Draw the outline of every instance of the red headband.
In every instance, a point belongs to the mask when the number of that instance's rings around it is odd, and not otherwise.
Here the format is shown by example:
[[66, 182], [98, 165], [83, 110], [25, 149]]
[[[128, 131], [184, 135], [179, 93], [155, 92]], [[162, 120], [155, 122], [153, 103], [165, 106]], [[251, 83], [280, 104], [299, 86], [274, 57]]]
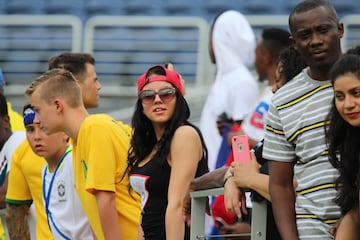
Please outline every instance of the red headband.
[[[184, 95], [184, 89], [183, 84], [182, 84], [180, 75], [175, 71], [167, 69], [164, 66], [160, 65], [155, 65], [151, 67], [144, 73], [138, 78], [138, 94], [139, 94], [143, 87], [148, 83], [158, 81], [165, 81], [171, 83], [174, 87], [178, 89], [179, 92], [183, 95]], [[149, 77], [146, 78], [150, 70], [160, 67], [164, 70], [166, 75], [156, 75]]]

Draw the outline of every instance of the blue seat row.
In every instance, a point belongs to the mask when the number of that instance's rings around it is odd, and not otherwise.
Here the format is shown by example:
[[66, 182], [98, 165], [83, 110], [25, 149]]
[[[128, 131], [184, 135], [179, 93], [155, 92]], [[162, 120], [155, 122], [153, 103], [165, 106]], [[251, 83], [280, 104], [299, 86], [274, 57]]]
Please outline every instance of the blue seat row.
[[[95, 15], [148, 15], [152, 16], [167, 15], [174, 15], [197, 16], [210, 20], [216, 14], [221, 11], [229, 9], [234, 9], [247, 14], [287, 14], [299, 0], [274, 0], [270, 1], [266, 0], [177, 0], [153, 0], [151, 1], [145, 0], [62, 0], [0, 0], [0, 13], [5, 14], [72, 14], [76, 15], [85, 21], [88, 18]], [[329, 0], [336, 8], [340, 16], [345, 14], [356, 13], [360, 13], [360, 7], [359, 0]]]

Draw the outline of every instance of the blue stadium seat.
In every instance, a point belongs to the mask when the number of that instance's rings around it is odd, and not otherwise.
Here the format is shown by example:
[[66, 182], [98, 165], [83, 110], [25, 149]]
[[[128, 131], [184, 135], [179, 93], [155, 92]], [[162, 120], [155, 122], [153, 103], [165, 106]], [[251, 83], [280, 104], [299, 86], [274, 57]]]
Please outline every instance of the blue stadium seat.
[[244, 1], [243, 9], [243, 13], [246, 14], [276, 14], [280, 11], [278, 11], [280, 3], [278, 0], [270, 0], [272, 1], [266, 0], [252, 0], [250, 1]]
[[45, 0], [6, 0], [5, 9], [5, 13], [8, 14], [40, 14], [44, 13], [44, 10]]
[[198, 16], [199, 14], [201, 0], [181, 0], [183, 1], [175, 0], [169, 0], [164, 3], [164, 7], [163, 7], [165, 15], [181, 15], [194, 16]]
[[279, 7], [280, 11], [282, 8], [282, 14], [286, 14], [289, 15], [293, 8], [300, 2], [302, 1], [300, 0], [284, 0], [280, 3]]
[[35, 55], [33, 51], [17, 51], [13, 50], [8, 52], [3, 61], [1, 65], [8, 84], [28, 84], [36, 77], [41, 73], [47, 70], [47, 65], [40, 53]]
[[226, 1], [210, 0], [203, 0], [203, 7], [206, 13], [213, 15], [226, 10], [232, 9], [232, 5], [231, 5], [230, 1]]
[[84, 4], [83, 0], [46, 0], [45, 9], [46, 13], [51, 14], [69, 14], [78, 15], [76, 16], [82, 17], [84, 13], [83, 11], [84, 9]]
[[[329, 0], [329, 1], [335, 8], [337, 12], [340, 17], [347, 14], [355, 14], [360, 13], [360, 1], [358, 0]], [[283, 11], [279, 13], [284, 14], [289, 14], [290, 12], [301, 0], [282, 0], [282, 2], [278, 5], [283, 7]]]
[[89, 18], [90, 17], [96, 15], [118, 15], [122, 13], [123, 1], [121, 0], [87, 0], [85, 6], [85, 10]]
[[4, 14], [5, 12], [5, 1], [3, 0], [4, 1], [0, 1], [0, 14]]
[[248, 1], [240, 0], [225, 0], [221, 1], [217, 0], [202, 0], [203, 8], [206, 20], [211, 20], [218, 14], [224, 11], [229, 10], [235, 10], [244, 13], [243, 10], [243, 4]]
[[350, 0], [330, 0], [330, 3], [332, 3], [336, 10], [339, 16], [341, 16], [347, 14], [360, 13], [360, 1]]
[[150, 15], [154, 16], [161, 15], [162, 5], [163, 4], [161, 0], [143, 1], [145, 0], [134, 0], [128, 1], [130, 0], [124, 0], [123, 5], [124, 12], [129, 15]]

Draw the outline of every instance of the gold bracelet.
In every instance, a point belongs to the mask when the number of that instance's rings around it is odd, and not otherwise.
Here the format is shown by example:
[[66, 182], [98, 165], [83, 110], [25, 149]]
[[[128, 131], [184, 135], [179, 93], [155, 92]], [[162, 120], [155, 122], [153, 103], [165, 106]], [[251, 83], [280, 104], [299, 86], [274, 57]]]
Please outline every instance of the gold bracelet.
[[230, 174], [224, 179], [223, 186], [225, 186], [226, 182], [231, 178], [235, 176], [232, 174]]

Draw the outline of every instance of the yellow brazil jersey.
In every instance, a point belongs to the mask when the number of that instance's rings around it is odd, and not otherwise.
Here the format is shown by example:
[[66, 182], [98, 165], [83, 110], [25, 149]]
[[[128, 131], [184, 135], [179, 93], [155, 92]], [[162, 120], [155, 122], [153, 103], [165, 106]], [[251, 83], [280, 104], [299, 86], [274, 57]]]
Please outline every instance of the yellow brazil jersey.
[[104, 114], [97, 114], [88, 116], [80, 127], [76, 143], [73, 142], [73, 162], [76, 188], [85, 211], [94, 232], [99, 240], [104, 239], [98, 212], [95, 198], [92, 193], [94, 190], [111, 191], [116, 193], [116, 206], [120, 228], [123, 239], [137, 239], [139, 220], [140, 222], [140, 199], [137, 194], [130, 195], [128, 191], [128, 177], [123, 175], [127, 166], [127, 155], [130, 144], [131, 130], [127, 125], [116, 121], [109, 116]]
[[36, 224], [36, 233], [37, 239], [53, 239], [47, 223], [46, 216], [42, 199], [42, 178], [41, 173], [43, 168], [46, 163], [45, 159], [38, 156], [33, 152], [27, 140], [24, 140], [15, 151], [12, 158], [8, 179], [8, 186], [6, 196], [6, 202], [14, 204], [29, 204], [34, 202], [35, 206], [37, 219]]
[[8, 112], [9, 118], [10, 116], [10, 121], [11, 127], [13, 131], [25, 131], [25, 129], [23, 121], [23, 117], [17, 112], [12, 109], [12, 106], [10, 102], [7, 102]]

